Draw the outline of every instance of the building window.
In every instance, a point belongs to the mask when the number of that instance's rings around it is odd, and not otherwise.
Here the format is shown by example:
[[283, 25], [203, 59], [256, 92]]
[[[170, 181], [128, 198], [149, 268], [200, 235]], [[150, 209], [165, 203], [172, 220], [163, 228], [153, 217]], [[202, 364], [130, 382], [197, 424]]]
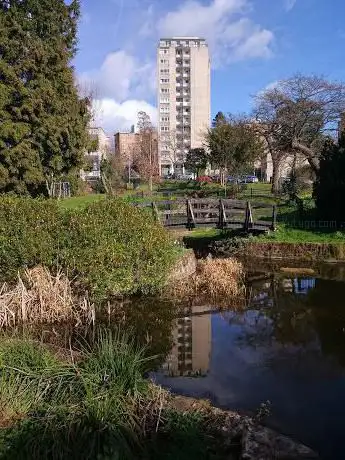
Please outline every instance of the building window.
[[161, 93], [169, 93], [169, 89], [167, 88], [161, 88]]

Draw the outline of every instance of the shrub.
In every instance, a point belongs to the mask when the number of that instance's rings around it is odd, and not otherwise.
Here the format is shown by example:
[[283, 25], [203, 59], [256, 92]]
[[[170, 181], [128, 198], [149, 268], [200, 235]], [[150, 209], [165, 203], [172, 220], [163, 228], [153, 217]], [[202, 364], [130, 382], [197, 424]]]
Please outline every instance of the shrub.
[[44, 264], [51, 267], [55, 262], [57, 237], [58, 229], [60, 224], [59, 211], [56, 201], [51, 200], [24, 198], [15, 198], [2, 196], [0, 202], [0, 279], [5, 280], [10, 280], [16, 277], [18, 270], [23, 267]]
[[121, 200], [112, 200], [108, 199], [91, 205], [84, 209], [67, 213], [64, 217], [64, 228], [66, 229], [59, 256], [60, 263], [81, 279], [86, 286], [100, 299], [109, 295], [141, 293], [152, 293], [163, 284], [176, 252], [168, 234], [163, 228], [154, 222], [150, 214], [143, 210], [137, 209]]
[[345, 210], [345, 202], [344, 198], [345, 188], [345, 137], [344, 134], [337, 145], [330, 141], [326, 144], [322, 153], [317, 179], [314, 188], [314, 194], [318, 216], [319, 219], [333, 221], [337, 221], [338, 226], [344, 222]]
[[201, 176], [196, 179], [196, 181], [199, 183], [211, 183], [213, 182], [211, 178], [212, 177], [206, 176]]
[[137, 209], [121, 200], [111, 199], [92, 204], [85, 208], [72, 210], [63, 210], [53, 200], [35, 200], [27, 198], [7, 198], [0, 199], [0, 281], [10, 281], [15, 279], [19, 270], [39, 265], [43, 265], [56, 271], [61, 267], [67, 275], [72, 275], [81, 288], [89, 290], [94, 298], [102, 300], [111, 295], [155, 292], [163, 283], [166, 275], [176, 255], [176, 251], [166, 231], [154, 221], [150, 214], [143, 210]]

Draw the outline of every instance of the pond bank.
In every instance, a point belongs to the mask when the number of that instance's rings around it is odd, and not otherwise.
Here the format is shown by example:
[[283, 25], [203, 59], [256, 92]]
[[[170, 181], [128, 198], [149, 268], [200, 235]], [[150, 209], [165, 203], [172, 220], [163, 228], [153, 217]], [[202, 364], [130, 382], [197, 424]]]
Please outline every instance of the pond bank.
[[225, 446], [229, 446], [232, 455], [229, 459], [263, 460], [284, 459], [294, 460], [305, 459], [319, 459], [318, 454], [308, 447], [284, 435], [280, 434], [269, 428], [264, 426], [260, 422], [260, 417], [254, 418], [244, 416], [232, 411], [227, 411], [213, 407], [208, 401], [195, 399], [182, 396], [173, 396], [171, 402], [172, 406], [178, 410], [184, 412], [197, 411], [205, 416], [211, 425], [216, 427], [220, 440]]
[[253, 238], [239, 237], [233, 238], [224, 238], [219, 240], [190, 238], [184, 240], [187, 247], [193, 249], [198, 257], [204, 257], [210, 254], [214, 257], [240, 257], [249, 256], [261, 259], [274, 260], [286, 259], [310, 262], [314, 261], [323, 262], [345, 262], [345, 243], [309, 243], [303, 242], [299, 243], [264, 241], [253, 240]]

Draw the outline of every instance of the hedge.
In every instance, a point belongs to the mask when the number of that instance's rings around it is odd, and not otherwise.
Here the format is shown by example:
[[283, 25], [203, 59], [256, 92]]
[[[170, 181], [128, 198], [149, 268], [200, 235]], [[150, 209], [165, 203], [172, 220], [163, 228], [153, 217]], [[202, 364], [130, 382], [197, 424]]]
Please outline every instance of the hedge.
[[41, 264], [55, 270], [62, 268], [83, 289], [88, 289], [94, 298], [103, 299], [110, 295], [142, 293], [153, 293], [164, 283], [166, 276], [176, 257], [176, 250], [167, 232], [144, 210], [137, 209], [121, 200], [109, 199], [92, 204], [85, 208], [73, 210], [63, 210], [52, 200], [5, 197], [0, 197], [0, 281], [10, 281], [15, 279], [19, 270]]

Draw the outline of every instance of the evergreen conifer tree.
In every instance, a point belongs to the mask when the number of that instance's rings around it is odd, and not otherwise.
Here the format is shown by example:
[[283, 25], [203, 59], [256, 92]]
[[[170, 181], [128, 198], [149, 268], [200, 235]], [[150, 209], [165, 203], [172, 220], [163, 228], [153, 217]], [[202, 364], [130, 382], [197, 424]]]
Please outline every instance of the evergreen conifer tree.
[[67, 6], [63, 0], [0, 0], [0, 192], [11, 192], [34, 195], [47, 194], [52, 180], [59, 180], [69, 174], [78, 174], [88, 140], [87, 128], [89, 120], [89, 101], [79, 97], [71, 61], [75, 54], [77, 41], [77, 25], [80, 12], [79, 0], [74, 0]]

